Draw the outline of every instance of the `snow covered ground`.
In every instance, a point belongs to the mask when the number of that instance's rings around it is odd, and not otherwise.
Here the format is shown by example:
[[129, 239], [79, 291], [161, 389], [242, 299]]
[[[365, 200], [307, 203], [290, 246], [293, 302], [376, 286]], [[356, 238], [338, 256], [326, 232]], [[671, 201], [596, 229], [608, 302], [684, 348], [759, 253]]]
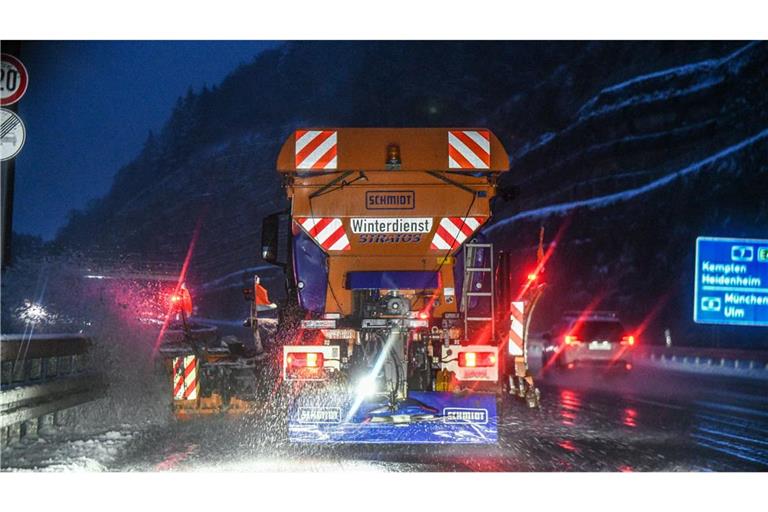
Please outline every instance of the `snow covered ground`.
[[4, 471], [46, 471], [50, 472], [73, 471], [85, 471], [96, 472], [103, 471], [121, 455], [127, 443], [133, 439], [136, 434], [135, 427], [126, 424], [104, 431], [97, 431], [86, 433], [78, 433], [65, 430], [54, 430], [40, 433], [37, 437], [26, 438], [3, 449], [0, 455], [0, 468]]

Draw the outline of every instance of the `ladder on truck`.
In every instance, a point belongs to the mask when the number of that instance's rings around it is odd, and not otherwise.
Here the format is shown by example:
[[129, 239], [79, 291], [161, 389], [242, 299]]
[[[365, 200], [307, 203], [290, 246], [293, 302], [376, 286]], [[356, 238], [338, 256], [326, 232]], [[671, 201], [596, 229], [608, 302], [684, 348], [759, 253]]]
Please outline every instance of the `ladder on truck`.
[[[490, 322], [491, 327], [490, 336], [491, 340], [495, 339], [494, 269], [493, 254], [493, 244], [487, 243], [468, 243], [463, 246], [464, 266], [464, 277], [462, 285], [462, 295], [461, 310], [464, 315], [465, 324], [464, 328], [465, 336], [470, 332], [470, 325], [479, 322]], [[483, 313], [473, 315], [472, 310], [478, 310], [483, 311], [491, 316], [483, 316]], [[477, 307], [485, 303], [485, 308]]]

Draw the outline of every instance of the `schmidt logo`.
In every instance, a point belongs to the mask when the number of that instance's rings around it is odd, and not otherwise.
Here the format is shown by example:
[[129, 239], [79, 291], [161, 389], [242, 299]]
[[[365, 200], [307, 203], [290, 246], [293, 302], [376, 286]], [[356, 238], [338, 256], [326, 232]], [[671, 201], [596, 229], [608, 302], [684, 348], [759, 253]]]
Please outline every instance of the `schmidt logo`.
[[368, 191], [366, 194], [366, 209], [372, 210], [411, 209], [415, 208], [415, 191]]
[[444, 419], [446, 423], [475, 423], [484, 424], [488, 422], [488, 411], [485, 409], [463, 408], [445, 408], [443, 411]]
[[300, 407], [298, 413], [298, 421], [301, 423], [339, 423], [341, 420], [341, 412], [340, 408], [307, 407], [306, 407]]

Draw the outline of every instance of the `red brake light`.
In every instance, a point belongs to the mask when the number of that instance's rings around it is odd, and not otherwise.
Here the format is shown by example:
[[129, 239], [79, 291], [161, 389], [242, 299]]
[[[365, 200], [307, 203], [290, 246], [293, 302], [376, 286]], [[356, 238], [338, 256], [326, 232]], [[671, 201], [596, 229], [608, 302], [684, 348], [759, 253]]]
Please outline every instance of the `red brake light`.
[[570, 335], [565, 335], [564, 339], [564, 343], [567, 345], [571, 345], [571, 346], [580, 344], [581, 342], [576, 336]]
[[622, 337], [621, 344], [624, 345], [633, 346], [635, 343], [635, 337], [632, 335], [627, 335]]
[[496, 363], [496, 354], [493, 352], [460, 352], [458, 356], [458, 362], [460, 367], [472, 368], [477, 367], [493, 367]]
[[317, 352], [292, 352], [286, 355], [286, 366], [293, 368], [322, 368], [324, 364], [324, 358], [323, 353]]

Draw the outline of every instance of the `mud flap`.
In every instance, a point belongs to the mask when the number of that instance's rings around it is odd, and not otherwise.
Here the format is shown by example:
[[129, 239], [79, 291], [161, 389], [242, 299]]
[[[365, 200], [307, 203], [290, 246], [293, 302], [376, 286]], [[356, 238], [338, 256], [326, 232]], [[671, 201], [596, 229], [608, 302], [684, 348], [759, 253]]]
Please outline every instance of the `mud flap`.
[[343, 401], [314, 397], [310, 399], [297, 398], [289, 410], [288, 435], [290, 442], [303, 443], [421, 444], [493, 444], [498, 442], [496, 395], [491, 393], [462, 395], [446, 392], [410, 392], [407, 399], [393, 411], [384, 402], [365, 401], [356, 406], [354, 398]]

